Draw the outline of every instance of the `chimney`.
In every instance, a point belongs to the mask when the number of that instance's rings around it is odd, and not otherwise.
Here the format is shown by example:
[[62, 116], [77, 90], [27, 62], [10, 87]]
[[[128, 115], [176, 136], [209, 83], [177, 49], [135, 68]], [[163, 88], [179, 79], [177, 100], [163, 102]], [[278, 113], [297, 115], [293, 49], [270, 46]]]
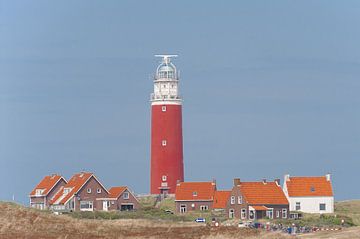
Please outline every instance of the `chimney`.
[[329, 173], [325, 175], [327, 181], [330, 181], [331, 179], [331, 173], [330, 175]]
[[213, 185], [216, 185], [216, 179], [213, 179], [212, 181]]
[[280, 186], [280, 179], [275, 179], [274, 182], [278, 185], [276, 186]]
[[291, 175], [287, 174], [285, 175], [284, 176], [284, 183], [288, 181], [290, 181], [290, 176]]
[[240, 178], [235, 178], [234, 181], [234, 186], [236, 186], [240, 185], [241, 181], [240, 182]]
[[263, 184], [267, 184], [267, 180], [265, 178], [263, 179], [262, 180]]

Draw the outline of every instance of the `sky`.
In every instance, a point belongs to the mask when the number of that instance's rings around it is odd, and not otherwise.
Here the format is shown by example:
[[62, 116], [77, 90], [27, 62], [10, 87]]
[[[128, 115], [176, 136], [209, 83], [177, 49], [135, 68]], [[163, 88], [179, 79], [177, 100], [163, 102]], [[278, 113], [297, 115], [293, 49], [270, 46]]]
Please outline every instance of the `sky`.
[[87, 0], [61, 1], [36, 1], [0, 0], [0, 200], [11, 200], [14, 196], [16, 201], [27, 204], [29, 193], [46, 174], [59, 173], [69, 179], [72, 174], [81, 171], [93, 171], [105, 186], [129, 185], [136, 193], [148, 193], [150, 172], [150, 95], [153, 85], [152, 76], [160, 60], [153, 55], [166, 53], [180, 55], [173, 61], [181, 73], [180, 85], [183, 98], [183, 128], [185, 181], [217, 180], [218, 189], [230, 189], [235, 176], [243, 181], [282, 178], [287, 173], [294, 176], [316, 176], [331, 173], [336, 200], [360, 199], [360, 190], [353, 185], [359, 183], [360, 155], [360, 0], [341, 1], [322, 0], [312, 1], [147, 1], [91, 1]]

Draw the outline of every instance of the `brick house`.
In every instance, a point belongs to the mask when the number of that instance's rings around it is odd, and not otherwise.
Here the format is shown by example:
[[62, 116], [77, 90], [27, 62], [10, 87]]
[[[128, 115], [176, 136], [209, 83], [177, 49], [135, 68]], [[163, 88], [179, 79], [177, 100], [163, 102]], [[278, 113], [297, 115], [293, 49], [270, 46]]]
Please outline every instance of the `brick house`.
[[36, 208], [41, 210], [50, 208], [49, 207], [49, 202], [50, 200], [59, 189], [60, 187], [64, 186], [67, 182], [61, 175], [53, 174], [54, 175], [45, 176], [39, 183], [31, 192], [29, 195], [30, 199], [30, 207]]
[[271, 219], [280, 218], [289, 218], [289, 203], [280, 185], [280, 180], [276, 180], [273, 182], [268, 182], [264, 180], [260, 182], [241, 182], [240, 179], [234, 179], [234, 185], [230, 194], [226, 207], [226, 212], [229, 218], [236, 218], [244, 220], [254, 220], [264, 218], [266, 217]]
[[310, 213], [334, 213], [334, 196], [331, 182], [331, 178], [330, 174], [328, 174], [324, 176], [314, 177], [290, 177], [290, 175], [284, 175], [284, 181], [283, 190], [289, 201], [291, 211]]
[[109, 194], [107, 190], [100, 182], [93, 173], [81, 172], [73, 175], [66, 185], [61, 186], [57, 192], [50, 201], [51, 209], [55, 211], [87, 211], [102, 210], [103, 208], [102, 202], [95, 199], [100, 198], [108, 198]]
[[110, 188], [109, 193], [109, 197], [107, 198], [98, 198], [97, 200], [101, 202], [102, 204], [102, 210], [106, 211], [111, 210], [117, 210], [124, 211], [135, 210], [139, 208], [140, 208], [140, 204], [138, 200], [130, 190], [129, 188], [125, 186], [120, 186], [122, 187], [114, 187]]
[[230, 196], [231, 192], [232, 191], [215, 191], [214, 196], [213, 206], [213, 210], [218, 210], [216, 211], [225, 210], [226, 208], [227, 202]]
[[200, 210], [211, 210], [213, 205], [214, 198], [214, 194], [216, 190], [216, 182], [179, 182], [176, 187], [175, 196], [176, 213], [185, 213], [189, 211]]

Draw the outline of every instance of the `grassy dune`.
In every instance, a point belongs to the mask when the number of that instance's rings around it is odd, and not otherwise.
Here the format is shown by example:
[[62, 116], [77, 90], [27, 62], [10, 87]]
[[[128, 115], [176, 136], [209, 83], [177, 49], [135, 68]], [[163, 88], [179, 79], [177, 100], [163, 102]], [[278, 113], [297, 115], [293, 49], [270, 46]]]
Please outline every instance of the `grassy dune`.
[[[259, 238], [278, 239], [293, 238], [283, 233], [268, 233], [252, 229], [242, 228], [240, 229], [234, 226], [216, 228], [188, 221], [194, 217], [200, 216], [198, 214], [188, 215], [187, 218], [181, 218], [172, 214], [163, 214], [164, 210], [172, 206], [170, 201], [155, 208], [146, 207], [141, 211], [135, 213], [121, 214], [125, 217], [120, 219], [112, 218], [108, 215], [119, 215], [114, 212], [107, 213], [103, 212], [89, 213], [91, 219], [77, 218], [88, 214], [56, 215], [48, 211], [41, 211], [6, 202], [0, 202], [0, 238], [27, 238], [31, 239], [40, 238], [49, 239], [82, 238], [86, 239], [99, 238], [161, 238], [184, 239], [201, 238], [220, 239], [241, 238], [254, 239]], [[299, 236], [303, 238], [360, 238], [360, 227], [351, 227], [338, 232], [320, 232]], [[336, 214], [351, 218], [354, 222], [359, 223], [360, 209], [360, 201], [352, 201], [350, 202], [340, 202], [336, 204]], [[315, 215], [311, 220], [317, 220]], [[212, 215], [208, 211], [208, 217]], [[106, 220], [102, 218], [111, 219]]]
[[360, 200], [350, 200], [348, 201], [344, 201], [336, 202], [335, 205], [335, 214], [342, 215], [344, 215], [351, 218], [355, 225], [360, 226]]
[[235, 227], [228, 227], [212, 228], [203, 224], [197, 224], [193, 222], [178, 222], [159, 220], [133, 219], [110, 220], [92, 219], [81, 219], [73, 218], [67, 215], [54, 215], [47, 211], [42, 211], [31, 209], [11, 203], [0, 202], [0, 238], [20, 238], [33, 239], [37, 238], [50, 239], [81, 238], [85, 239], [100, 238], [147, 238], [151, 239], [160, 238], [178, 239], [205, 238], [217, 239], [244, 238], [267, 238], [271, 239], [280, 238], [288, 238], [278, 234], [267, 234], [265, 235], [258, 231], [249, 229], [239, 229]]

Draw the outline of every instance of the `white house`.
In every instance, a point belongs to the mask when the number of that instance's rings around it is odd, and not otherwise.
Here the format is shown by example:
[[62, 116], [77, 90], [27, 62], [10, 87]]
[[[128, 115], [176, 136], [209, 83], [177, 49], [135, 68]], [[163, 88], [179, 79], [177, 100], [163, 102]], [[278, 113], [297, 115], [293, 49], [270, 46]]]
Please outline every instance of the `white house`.
[[285, 194], [288, 199], [290, 206], [290, 211], [295, 211], [307, 213], [334, 213], [334, 197], [332, 187], [330, 173], [324, 176], [314, 177], [291, 177], [288, 174], [284, 176], [284, 182], [283, 189]]

